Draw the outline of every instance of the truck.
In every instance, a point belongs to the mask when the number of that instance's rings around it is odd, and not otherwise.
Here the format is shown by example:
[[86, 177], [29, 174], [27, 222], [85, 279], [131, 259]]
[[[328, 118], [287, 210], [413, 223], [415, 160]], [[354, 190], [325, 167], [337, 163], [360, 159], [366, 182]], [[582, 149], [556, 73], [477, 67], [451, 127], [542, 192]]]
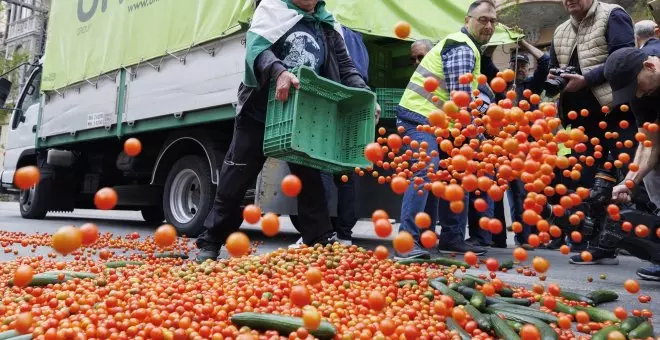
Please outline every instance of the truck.
[[[1, 179], [2, 190], [19, 193], [20, 216], [27, 219], [44, 219], [49, 212], [70, 212], [77, 208], [94, 209], [93, 197], [100, 188], [113, 187], [119, 196], [115, 209], [140, 211], [146, 222], [155, 225], [170, 223], [182, 234], [193, 237], [199, 234], [213, 203], [220, 168], [232, 137], [238, 87], [244, 76], [246, 32], [257, 4], [254, 0], [74, 0], [53, 0], [50, 10], [44, 58], [30, 66], [28, 81], [21, 90], [12, 112]], [[413, 5], [404, 7], [404, 1], [386, 0], [327, 0], [327, 6], [341, 24], [362, 34], [370, 55], [369, 83], [373, 90], [404, 89], [413, 70], [408, 54], [411, 41], [424, 38], [436, 41], [461, 27], [469, 1], [441, 0], [415, 0]], [[279, 193], [279, 182], [288, 170], [282, 162], [271, 159], [244, 200], [246, 204], [256, 202], [263, 210], [283, 214], [295, 213], [295, 201]], [[358, 216], [367, 218], [377, 208], [385, 208], [393, 217], [398, 215], [401, 199], [367, 173], [358, 183]], [[39, 167], [39, 184], [20, 191], [13, 182], [16, 169], [32, 165]], [[380, 125], [387, 128], [388, 133], [396, 130], [392, 112], [399, 99], [391, 98]], [[408, 20], [413, 28], [410, 37], [401, 40], [394, 35], [393, 28], [399, 20]], [[122, 149], [127, 138], [138, 138], [143, 148], [139, 155], [130, 157]], [[499, 27], [495, 43], [511, 42], [511, 32]], [[7, 97], [8, 85], [0, 87], [0, 100]], [[335, 213], [336, 201], [334, 194], [330, 212]]]

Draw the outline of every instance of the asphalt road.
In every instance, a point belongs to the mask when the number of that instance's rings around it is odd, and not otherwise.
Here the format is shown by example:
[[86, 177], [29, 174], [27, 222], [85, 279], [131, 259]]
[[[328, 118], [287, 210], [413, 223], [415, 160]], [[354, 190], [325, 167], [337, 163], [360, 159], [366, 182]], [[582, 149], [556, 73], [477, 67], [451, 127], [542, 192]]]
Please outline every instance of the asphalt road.
[[[636, 268], [649, 264], [628, 256], [619, 256], [620, 264], [614, 266], [590, 265], [576, 266], [568, 263], [568, 257], [556, 251], [542, 250], [530, 251], [530, 259], [534, 256], [541, 256], [549, 260], [551, 265], [546, 283], [554, 282], [559, 283], [562, 289], [583, 293], [598, 289], [608, 289], [619, 293], [619, 301], [602, 305], [603, 308], [611, 309], [622, 304], [627, 310], [647, 308], [655, 314], [660, 313], [660, 282], [639, 281], [642, 294], [651, 296], [652, 303], [643, 304], [638, 301], [638, 294], [629, 294], [623, 287], [623, 282], [630, 278], [638, 279], [635, 274]], [[89, 222], [96, 223], [102, 232], [110, 232], [116, 235], [123, 235], [137, 231], [143, 236], [151, 234], [156, 226], [147, 225], [141, 218], [139, 212], [116, 211], [77, 210], [72, 213], [50, 213], [45, 220], [38, 221], [22, 219], [16, 202], [0, 202], [0, 230], [30, 233], [52, 233], [64, 225], [79, 225]], [[258, 252], [263, 253], [291, 244], [299, 237], [296, 233], [287, 217], [281, 217], [281, 233], [274, 238], [266, 238], [256, 226], [244, 226], [244, 230], [252, 240], [264, 240], [264, 245], [259, 247]], [[378, 240], [372, 230], [372, 224], [367, 221], [360, 221], [354, 231], [356, 238], [356, 244], [368, 248], [373, 248], [379, 244], [384, 244], [391, 248], [391, 242], [387, 240]], [[526, 277], [513, 271], [507, 273], [498, 273], [498, 277], [507, 282], [525, 286], [529, 286], [540, 281], [535, 277]], [[509, 249], [490, 249], [487, 255], [502, 260], [511, 259], [513, 244], [512, 234], [509, 234]], [[18, 256], [34, 256], [27, 248], [15, 247], [19, 252]], [[14, 254], [0, 253], [0, 262], [13, 260]], [[656, 334], [660, 333], [660, 318], [656, 317], [653, 321]], [[474, 273], [479, 274], [488, 273], [483, 265], [481, 269], [469, 269]], [[52, 250], [42, 246], [36, 253], [44, 255]], [[600, 274], [607, 274], [606, 280], [600, 279]], [[589, 276], [593, 277], [593, 282], [586, 281]]]

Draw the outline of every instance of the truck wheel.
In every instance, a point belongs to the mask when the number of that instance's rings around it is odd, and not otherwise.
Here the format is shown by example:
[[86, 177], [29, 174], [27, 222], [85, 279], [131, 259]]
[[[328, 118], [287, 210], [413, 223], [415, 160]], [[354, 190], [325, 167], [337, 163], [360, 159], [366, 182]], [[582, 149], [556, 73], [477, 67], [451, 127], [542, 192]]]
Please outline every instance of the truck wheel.
[[20, 191], [19, 202], [21, 216], [26, 219], [44, 219], [48, 210], [48, 200], [47, 193], [50, 186], [50, 180], [41, 180], [38, 185], [34, 186], [29, 189], [23, 190]]
[[164, 221], [165, 217], [162, 206], [153, 206], [151, 207], [145, 207], [141, 209], [141, 214], [143, 218], [148, 224], [153, 225], [160, 225]]
[[165, 183], [163, 194], [163, 204], [166, 220], [174, 226], [180, 234], [184, 234], [190, 237], [197, 237], [203, 229], [203, 224], [212, 206], [214, 194], [211, 173], [208, 162], [199, 156], [189, 155], [177, 161], [170, 170]]

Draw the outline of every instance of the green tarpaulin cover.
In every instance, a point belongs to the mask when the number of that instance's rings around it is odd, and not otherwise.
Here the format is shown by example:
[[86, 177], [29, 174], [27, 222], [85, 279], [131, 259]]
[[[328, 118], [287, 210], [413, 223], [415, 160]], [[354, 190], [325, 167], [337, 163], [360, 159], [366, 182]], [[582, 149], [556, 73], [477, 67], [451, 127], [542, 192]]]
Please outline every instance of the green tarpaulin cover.
[[[205, 42], [236, 33], [245, 27], [254, 12], [254, 0], [53, 0], [51, 4], [42, 83], [42, 91], [57, 89], [119, 69], [171, 53], [176, 53]], [[463, 24], [464, 16], [470, 1], [466, 0], [327, 0], [327, 6], [341, 24], [360, 32], [371, 35], [394, 38], [393, 26], [399, 21], [404, 20], [410, 22], [412, 29], [410, 40], [424, 38], [438, 41], [448, 34], [458, 30]], [[512, 42], [516, 36], [499, 27], [493, 40], [500, 44]]]

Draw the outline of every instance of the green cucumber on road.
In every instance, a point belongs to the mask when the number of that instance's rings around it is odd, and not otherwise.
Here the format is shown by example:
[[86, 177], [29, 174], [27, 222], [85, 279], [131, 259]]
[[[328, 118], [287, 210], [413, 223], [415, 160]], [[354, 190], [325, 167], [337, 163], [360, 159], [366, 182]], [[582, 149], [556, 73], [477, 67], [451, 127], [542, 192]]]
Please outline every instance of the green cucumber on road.
[[418, 282], [415, 280], [403, 280], [398, 282], [399, 287], [403, 287], [407, 285], [414, 286], [418, 286]]
[[42, 273], [45, 274], [59, 275], [60, 273], [71, 276], [75, 278], [84, 279], [89, 279], [87, 278], [95, 279], [96, 275], [92, 273], [83, 272], [69, 271], [50, 271]]
[[498, 269], [500, 270], [505, 269], [512, 269], [514, 264], [513, 260], [506, 260], [502, 262], [501, 263]]
[[499, 316], [491, 314], [490, 317], [491, 323], [497, 337], [501, 338], [505, 340], [519, 340], [520, 338], [516, 332], [508, 325], [506, 321], [502, 320]]
[[631, 339], [645, 339], [649, 337], [653, 337], [654, 333], [653, 328], [650, 322], [646, 321], [644, 322], [643, 322], [639, 325], [633, 330], [628, 333], [628, 338]]
[[464, 305], [468, 303], [464, 296], [453, 290], [443, 283], [436, 280], [429, 281], [429, 285], [433, 288], [439, 291], [444, 295], [447, 295], [451, 297], [457, 305]]
[[33, 338], [32, 334], [24, 334], [26, 335], [21, 335], [11, 338], [7, 339], [10, 340], [29, 340], [33, 339]]
[[[574, 315], [577, 311], [576, 309], [561, 302], [557, 301], [554, 310], [555, 312], [559, 312], [567, 314]], [[543, 304], [543, 302], [540, 303]]]
[[510, 320], [506, 320], [507, 324], [515, 331], [518, 333], [522, 330], [523, 324], [515, 321]]
[[488, 316], [483, 314], [476, 308], [472, 305], [470, 304], [466, 304], [465, 307], [466, 312], [468, 313], [477, 324], [480, 329], [484, 331], [490, 331], [492, 328]]
[[161, 253], [155, 253], [153, 256], [156, 258], [173, 258], [184, 259], [184, 260], [189, 258], [189, 255], [185, 253], [169, 252], [163, 252]]
[[[275, 330], [282, 334], [289, 334], [296, 331], [299, 327], [304, 327], [304, 322], [302, 318], [274, 314], [247, 312], [235, 314], [231, 317], [231, 322], [239, 328], [245, 326], [255, 330]], [[320, 325], [316, 330], [310, 331], [310, 334], [320, 339], [333, 339], [336, 334], [336, 330], [334, 326], [326, 321], [322, 321]]]
[[[531, 301], [527, 299], [508, 298], [502, 297], [486, 297], [486, 305], [501, 304], [513, 304], [523, 306], [531, 306]], [[458, 286], [457, 291], [468, 299], [471, 299], [475, 292], [480, 292], [475, 289], [463, 286]]]
[[595, 307], [589, 307], [575, 306], [574, 308], [580, 311], [583, 311], [587, 313], [592, 321], [601, 322], [609, 321], [614, 322], [620, 322], [621, 320], [616, 317], [614, 313], [608, 310], [603, 309]]
[[594, 301], [588, 297], [580, 294], [568, 291], [562, 290], [561, 291], [560, 295], [566, 299], [573, 301], [583, 302], [587, 303], [591, 305], [594, 305]]
[[618, 299], [618, 294], [610, 290], [596, 290], [591, 292], [590, 292], [586, 297], [592, 300], [594, 305], [597, 305], [603, 303], [614, 301]]
[[[70, 275], [64, 274], [61, 280], [59, 277], [59, 274], [47, 273], [39, 273], [41, 274], [34, 275], [28, 286], [33, 287], [43, 287], [52, 284], [62, 283], [73, 279], [74, 277]], [[13, 286], [13, 279], [10, 279], [8, 283], [11, 286]]]
[[[463, 276], [463, 280], [468, 279], [472, 280], [477, 283], [481, 285], [482, 285], [489, 282], [485, 280], [470, 274], [466, 274], [464, 275]], [[514, 292], [513, 290], [507, 287], [502, 287], [501, 289], [497, 291], [498, 294], [503, 297], [512, 297]]]
[[525, 312], [521, 312], [522, 314], [515, 313], [511, 311], [499, 310], [492, 309], [488, 306], [487, 311], [495, 315], [499, 315], [503, 316], [507, 320], [517, 322], [523, 325], [526, 324], [531, 324], [537, 327], [539, 331], [541, 336], [541, 340], [555, 340], [559, 339], [559, 335], [555, 332], [553, 328], [548, 325], [544, 320], [530, 316]]
[[456, 331], [460, 334], [461, 340], [469, 340], [472, 338], [469, 333], [462, 328], [452, 317], [447, 317], [446, 322], [447, 328], [451, 331]]
[[141, 266], [145, 263], [137, 261], [136, 261], [114, 261], [110, 262], [106, 262], [105, 265], [108, 268], [119, 268], [129, 266]]
[[622, 334], [626, 334], [622, 330], [620, 326], [615, 325], [611, 325], [603, 328], [595, 333], [592, 337], [591, 339], [594, 340], [606, 340], [608, 339], [608, 335], [612, 332], [617, 331], [621, 332]]
[[495, 304], [488, 306], [486, 310], [505, 311], [513, 313], [520, 314], [542, 320], [548, 323], [557, 323], [558, 321], [557, 316], [547, 313], [546, 313], [534, 308], [516, 305], [506, 304]]
[[430, 264], [436, 264], [446, 266], [455, 266], [459, 267], [470, 268], [470, 265], [462, 261], [441, 257], [430, 259], [419, 259], [415, 258], [398, 260], [396, 263], [405, 265], [416, 264], [414, 263], [423, 264], [425, 263]]
[[638, 326], [647, 320], [647, 319], [643, 317], [634, 316], [630, 316], [624, 320], [621, 324], [620, 326], [622, 330], [626, 333], [628, 333], [635, 329]]
[[471, 304], [478, 309], [481, 310], [486, 306], [486, 296], [480, 291], [475, 291], [470, 299], [470, 304]]
[[0, 333], [0, 340], [5, 340], [13, 338], [17, 336], [20, 336], [21, 334], [14, 330], [10, 330]]

